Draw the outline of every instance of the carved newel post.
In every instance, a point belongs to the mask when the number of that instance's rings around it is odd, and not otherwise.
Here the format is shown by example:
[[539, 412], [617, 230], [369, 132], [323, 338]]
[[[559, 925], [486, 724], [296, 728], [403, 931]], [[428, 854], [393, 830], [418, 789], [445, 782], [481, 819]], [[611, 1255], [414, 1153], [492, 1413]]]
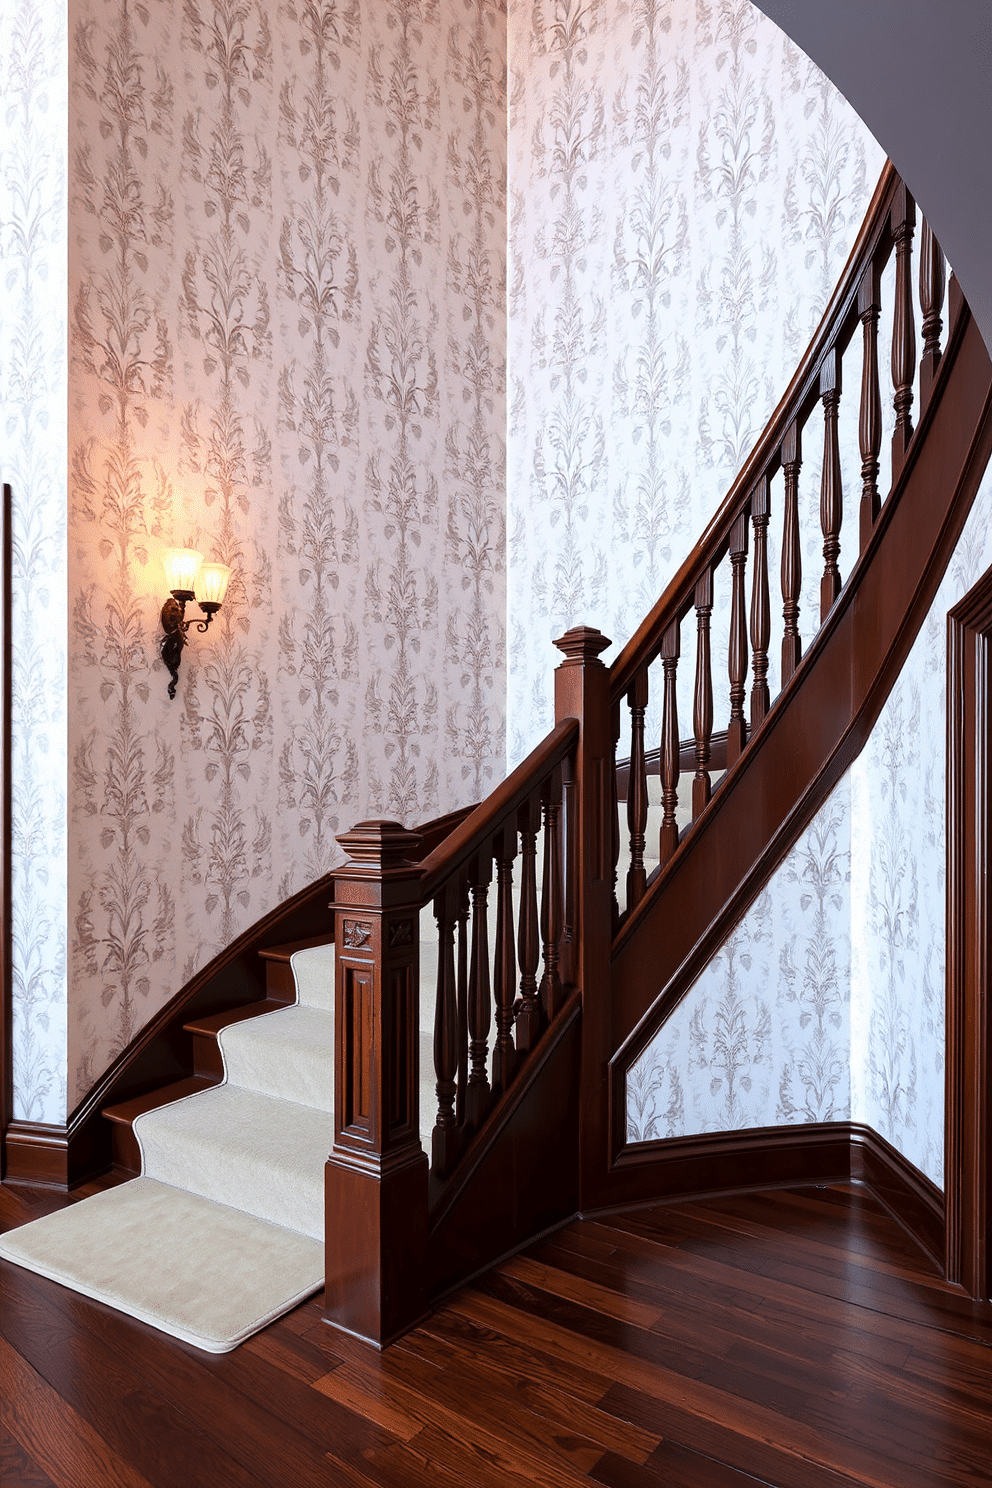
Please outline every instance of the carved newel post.
[[325, 1166], [326, 1320], [381, 1347], [415, 1323], [427, 1309], [426, 1264], [428, 1162], [419, 1138], [419, 871], [409, 857], [419, 838], [394, 822], [364, 822], [338, 837], [350, 860], [333, 874], [336, 948], [334, 1146]]
[[582, 1154], [606, 1128], [607, 1070], [601, 1051], [609, 1047], [610, 1027], [609, 978], [613, 907], [615, 786], [616, 773], [610, 702], [610, 673], [598, 657], [612, 643], [594, 627], [574, 627], [554, 643], [566, 656], [555, 672], [555, 723], [576, 717], [580, 726], [573, 778], [565, 792], [563, 816], [566, 913], [562, 946], [562, 980], [582, 988], [583, 1024], [581, 1085], [580, 1174], [588, 1167]]

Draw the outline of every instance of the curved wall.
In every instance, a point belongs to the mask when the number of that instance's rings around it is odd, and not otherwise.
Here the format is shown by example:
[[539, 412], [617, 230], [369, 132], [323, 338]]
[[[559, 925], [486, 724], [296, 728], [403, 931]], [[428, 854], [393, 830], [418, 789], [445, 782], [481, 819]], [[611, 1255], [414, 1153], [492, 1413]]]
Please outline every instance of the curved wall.
[[760, 0], [759, 8], [793, 38], [853, 105], [895, 164], [927, 214], [960, 281], [988, 346], [992, 347], [992, 197], [987, 188], [992, 129], [992, 7], [972, 0], [830, 0]]

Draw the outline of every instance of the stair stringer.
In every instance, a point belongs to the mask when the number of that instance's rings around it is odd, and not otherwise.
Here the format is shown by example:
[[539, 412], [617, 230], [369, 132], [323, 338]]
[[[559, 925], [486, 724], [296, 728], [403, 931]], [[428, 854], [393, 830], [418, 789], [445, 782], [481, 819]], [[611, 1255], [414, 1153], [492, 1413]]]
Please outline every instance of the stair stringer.
[[716, 791], [713, 800], [619, 930], [611, 954], [609, 1051], [596, 1090], [585, 1095], [582, 1208], [632, 1201], [645, 1196], [649, 1172], [658, 1162], [657, 1144], [626, 1144], [626, 1071], [667, 1020], [781, 863], [865, 744], [930, 607], [973, 502], [992, 447], [992, 363], [969, 310], [962, 305], [928, 405], [895, 488], [828, 619], [762, 727]]

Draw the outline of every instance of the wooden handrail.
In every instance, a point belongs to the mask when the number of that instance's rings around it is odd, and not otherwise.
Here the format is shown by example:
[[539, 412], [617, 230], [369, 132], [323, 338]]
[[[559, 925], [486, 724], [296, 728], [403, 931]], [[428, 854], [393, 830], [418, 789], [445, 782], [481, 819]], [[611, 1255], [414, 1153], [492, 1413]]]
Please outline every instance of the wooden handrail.
[[484, 846], [506, 819], [518, 810], [550, 771], [567, 757], [578, 736], [578, 719], [570, 718], [556, 725], [535, 748], [486, 799], [472, 810], [420, 864], [422, 879], [422, 902], [426, 904], [456, 869], [465, 863]]
[[611, 666], [611, 699], [620, 701], [640, 668], [656, 655], [666, 631], [690, 612], [696, 584], [710, 566], [720, 562], [727, 552], [732, 529], [760, 480], [774, 476], [781, 464], [781, 446], [792, 424], [806, 420], [818, 398], [822, 364], [831, 348], [845, 349], [858, 323], [858, 291], [867, 264], [892, 250], [890, 219], [894, 198], [902, 182], [890, 161], [886, 162], [860, 231], [822, 319], [781, 400], [716, 513], [671, 582]]

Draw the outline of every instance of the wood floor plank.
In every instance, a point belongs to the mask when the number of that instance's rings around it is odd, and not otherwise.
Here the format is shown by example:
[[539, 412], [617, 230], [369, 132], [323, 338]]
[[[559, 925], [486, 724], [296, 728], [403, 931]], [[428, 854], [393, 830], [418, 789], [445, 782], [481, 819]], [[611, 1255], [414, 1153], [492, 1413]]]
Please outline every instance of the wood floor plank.
[[149, 1481], [113, 1452], [101, 1435], [61, 1397], [58, 1393], [4, 1338], [0, 1338], [0, 1422], [34, 1462], [40, 1466], [57, 1488], [93, 1488], [97, 1484], [114, 1484], [116, 1488], [151, 1488]]
[[709, 1457], [701, 1455], [667, 1440], [660, 1445], [644, 1465], [633, 1465], [611, 1454], [600, 1461], [591, 1473], [593, 1480], [607, 1488], [769, 1488], [767, 1479], [758, 1479]]
[[353, 1415], [265, 1361], [239, 1350], [224, 1356], [205, 1355], [130, 1318], [5, 1263], [0, 1263], [0, 1331], [28, 1357], [48, 1340], [78, 1341], [83, 1356], [101, 1357], [100, 1344], [113, 1356], [126, 1358], [129, 1371], [165, 1403], [182, 1413], [254, 1480], [284, 1488], [288, 1475], [296, 1488], [326, 1488], [326, 1447], [333, 1441], [337, 1454], [360, 1459], [362, 1449], [388, 1440]]
[[[566, 1488], [595, 1482], [611, 1488], [958, 1488], [992, 1480], [992, 1306], [972, 1303], [946, 1286], [882, 1204], [863, 1185], [839, 1183], [666, 1203], [580, 1220], [548, 1237], [450, 1298], [423, 1324], [383, 1353], [324, 1324], [320, 1297], [309, 1300], [228, 1356], [208, 1356], [15, 1267], [0, 1265], [0, 1477], [14, 1488], [250, 1488], [461, 1488]], [[0, 1188], [0, 1223], [22, 1222], [71, 1199], [46, 1192]]]
[[[221, 1482], [232, 1488], [256, 1488], [257, 1476], [232, 1461], [190, 1418], [164, 1401], [158, 1391], [143, 1389], [124, 1355], [74, 1331], [67, 1334], [50, 1311], [37, 1303], [38, 1290], [55, 1285], [30, 1277], [35, 1286], [5, 1286], [6, 1277], [0, 1279], [0, 1333], [68, 1407], [103, 1439], [109, 1451], [143, 1482], [147, 1480], [155, 1488], [171, 1488], [180, 1481], [189, 1488], [209, 1488]], [[19, 1280], [28, 1281], [28, 1274], [9, 1266]], [[56, 1296], [65, 1289], [55, 1288]]]
[[32, 1459], [17, 1440], [8, 1432], [4, 1426], [0, 1424], [0, 1483], [7, 1488], [54, 1488], [52, 1481]]

